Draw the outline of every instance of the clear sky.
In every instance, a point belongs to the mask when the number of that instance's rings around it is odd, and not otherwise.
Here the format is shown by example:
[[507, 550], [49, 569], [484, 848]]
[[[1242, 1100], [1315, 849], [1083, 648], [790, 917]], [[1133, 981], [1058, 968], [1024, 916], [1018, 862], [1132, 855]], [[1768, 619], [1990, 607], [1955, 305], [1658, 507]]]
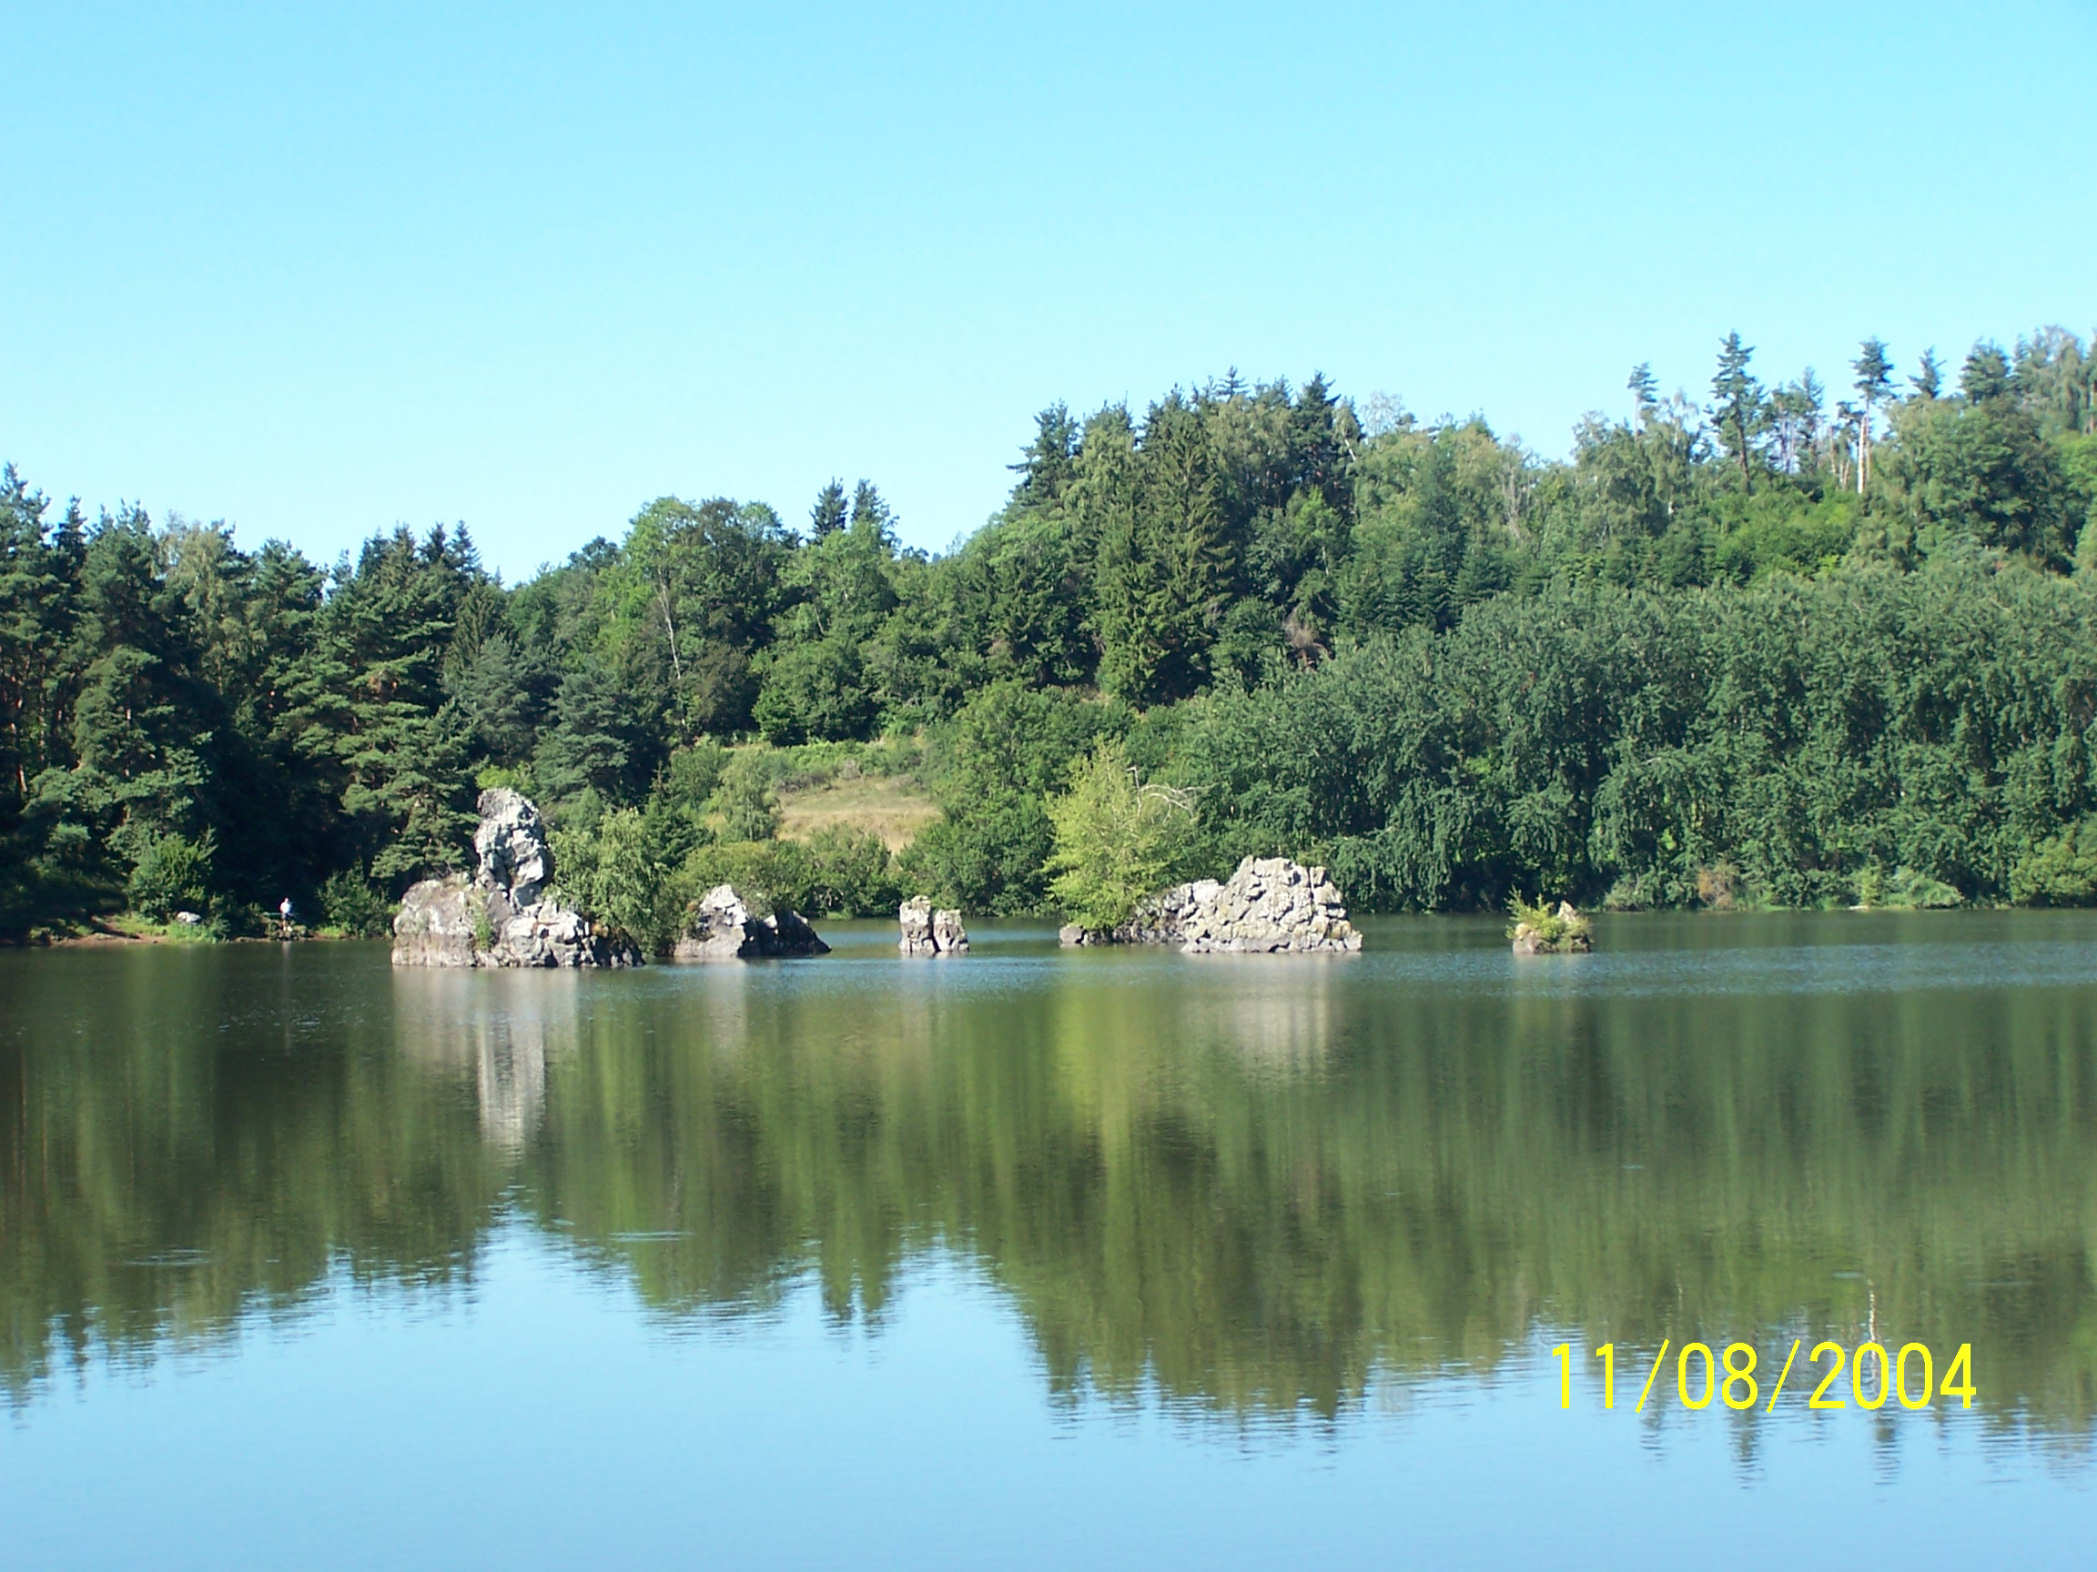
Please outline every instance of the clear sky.
[[872, 476], [901, 514], [905, 540], [936, 549], [975, 528], [999, 504], [1037, 408], [1061, 398], [1080, 411], [1221, 374], [1326, 376], [1360, 401], [1382, 390], [1424, 416], [1475, 411], [1555, 455], [1583, 409], [1621, 410], [1634, 361], [1702, 397], [1719, 337], [1737, 326], [1771, 380], [1813, 364], [1836, 384], [1863, 334], [1886, 337], [1903, 371], [1933, 342], [1954, 361], [1976, 337], [2097, 323], [2097, 6], [2087, 0], [2001, 4], [1024, 6], [44, 5], [8, 5], [0, 167], [12, 234], [0, 251], [0, 451], [49, 493], [232, 521], [247, 545], [278, 534], [326, 560], [378, 527], [463, 520], [512, 579], [623, 523], [660, 493], [766, 499], [797, 524], [825, 478]]

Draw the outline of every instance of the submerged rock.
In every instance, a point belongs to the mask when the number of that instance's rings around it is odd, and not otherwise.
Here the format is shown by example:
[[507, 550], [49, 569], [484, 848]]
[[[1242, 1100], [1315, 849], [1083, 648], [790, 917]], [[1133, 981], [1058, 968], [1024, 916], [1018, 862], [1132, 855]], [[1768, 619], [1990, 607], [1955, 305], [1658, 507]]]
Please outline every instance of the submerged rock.
[[754, 916], [747, 901], [731, 885], [721, 884], [708, 891], [692, 908], [685, 932], [677, 941], [671, 955], [679, 961], [714, 961], [810, 957], [828, 954], [830, 948], [804, 918], [784, 907], [765, 917]]
[[1351, 926], [1337, 890], [1323, 867], [1306, 867], [1286, 858], [1259, 859], [1246, 857], [1228, 881], [1203, 880], [1175, 886], [1146, 901], [1127, 922], [1107, 933], [1069, 925], [1058, 931], [1062, 944], [1178, 944], [1186, 953], [1346, 953], [1360, 950], [1363, 939]]
[[968, 953], [969, 940], [958, 909], [933, 909], [928, 897], [918, 896], [904, 902], [899, 908], [900, 950], [905, 957]]
[[394, 920], [393, 965], [434, 967], [607, 967], [639, 965], [642, 957], [631, 946], [600, 935], [586, 917], [541, 896], [553, 872], [553, 860], [536, 806], [514, 790], [496, 787], [482, 793], [477, 804], [482, 818], [474, 837], [478, 868], [471, 878], [463, 874], [422, 881], [409, 889]]

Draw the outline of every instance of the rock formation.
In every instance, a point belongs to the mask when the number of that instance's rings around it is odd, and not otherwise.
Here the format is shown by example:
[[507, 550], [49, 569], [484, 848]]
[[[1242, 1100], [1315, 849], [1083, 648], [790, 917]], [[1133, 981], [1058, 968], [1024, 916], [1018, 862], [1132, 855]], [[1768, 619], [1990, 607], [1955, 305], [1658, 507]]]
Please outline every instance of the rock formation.
[[537, 808], [514, 789], [495, 788], [482, 793], [478, 802], [480, 820], [474, 839], [478, 868], [472, 879], [460, 874], [419, 882], [408, 891], [394, 920], [393, 965], [434, 967], [590, 967], [640, 965], [641, 957], [633, 948], [596, 933], [588, 918], [541, 897], [554, 869]]
[[519, 907], [533, 905], [552, 874], [552, 859], [539, 812], [531, 801], [511, 788], [492, 788], [482, 793], [476, 805], [481, 818], [474, 834], [474, 847], [482, 881], [507, 889]]
[[1186, 953], [1338, 953], [1358, 951], [1363, 941], [1348, 921], [1338, 893], [1323, 867], [1307, 868], [1287, 858], [1258, 859], [1247, 856], [1226, 883], [1206, 880], [1175, 886], [1146, 901], [1128, 921], [1106, 934], [1069, 925], [1058, 931], [1063, 944], [1178, 944]]
[[928, 897], [918, 896], [904, 902], [899, 909], [900, 951], [906, 957], [967, 953], [970, 944], [958, 909], [933, 910]]
[[1518, 955], [1592, 952], [1592, 942], [1588, 919], [1568, 902], [1561, 901], [1555, 913], [1537, 918], [1526, 917], [1516, 923], [1511, 936], [1512, 951]]
[[784, 907], [765, 917], [756, 917], [743, 897], [729, 884], [720, 884], [709, 891], [693, 906], [686, 930], [673, 947], [672, 958], [683, 961], [710, 961], [809, 957], [829, 954], [829, 948], [805, 919]]

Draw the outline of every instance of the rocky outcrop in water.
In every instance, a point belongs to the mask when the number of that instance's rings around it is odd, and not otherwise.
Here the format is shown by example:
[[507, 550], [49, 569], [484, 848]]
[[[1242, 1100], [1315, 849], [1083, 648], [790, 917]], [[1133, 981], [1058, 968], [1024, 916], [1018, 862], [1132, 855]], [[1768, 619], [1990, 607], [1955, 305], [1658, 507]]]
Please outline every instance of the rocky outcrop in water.
[[966, 954], [970, 943], [958, 909], [933, 909], [927, 897], [919, 896], [904, 902], [899, 908], [900, 950], [905, 957]]
[[587, 918], [542, 896], [554, 868], [537, 807], [515, 790], [496, 787], [480, 794], [480, 822], [475, 832], [476, 873], [422, 881], [409, 889], [394, 920], [394, 966], [522, 968], [529, 967], [611, 967], [641, 964], [637, 950], [599, 934]]
[[1533, 955], [1592, 952], [1592, 941], [1589, 920], [1568, 902], [1561, 901], [1555, 913], [1526, 917], [1516, 923], [1511, 936], [1511, 948], [1516, 955]]
[[1177, 944], [1186, 953], [1346, 953], [1360, 950], [1362, 938], [1351, 926], [1337, 890], [1322, 867], [1306, 867], [1286, 858], [1257, 859], [1247, 856], [1227, 882], [1206, 880], [1175, 886], [1146, 901], [1130, 920], [1106, 934], [1069, 925], [1058, 931], [1063, 944]]
[[1323, 867], [1306, 867], [1286, 858], [1258, 859], [1247, 857], [1213, 897], [1196, 900], [1181, 922], [1186, 952], [1280, 953], [1351, 952], [1361, 949], [1362, 937], [1352, 928], [1337, 890]]
[[784, 907], [763, 918], [755, 915], [747, 901], [729, 884], [721, 884], [710, 890], [692, 907], [685, 931], [673, 947], [672, 958], [682, 961], [717, 961], [811, 957], [829, 954], [829, 947], [803, 917]]
[[1110, 942], [1125, 944], [1185, 944], [1191, 933], [1213, 909], [1224, 887], [1217, 880], [1199, 880], [1169, 888], [1142, 905], [1129, 921], [1113, 930]]
[[514, 902], [521, 907], [535, 904], [552, 875], [552, 857], [537, 806], [513, 788], [492, 788], [481, 793], [477, 803], [480, 820], [473, 839], [480, 879], [490, 885], [508, 890]]

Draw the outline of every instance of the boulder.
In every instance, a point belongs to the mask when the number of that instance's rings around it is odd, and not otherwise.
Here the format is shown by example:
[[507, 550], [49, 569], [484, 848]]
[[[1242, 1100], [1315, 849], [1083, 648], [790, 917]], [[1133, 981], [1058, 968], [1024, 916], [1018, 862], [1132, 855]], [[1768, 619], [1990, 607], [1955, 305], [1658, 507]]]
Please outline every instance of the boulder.
[[1058, 931], [1062, 944], [1177, 944], [1186, 953], [1348, 953], [1360, 950], [1363, 939], [1348, 923], [1346, 911], [1324, 867], [1305, 867], [1286, 858], [1259, 859], [1246, 857], [1228, 881], [1203, 880], [1175, 886], [1146, 901], [1127, 922], [1106, 933], [1070, 925]]
[[918, 896], [906, 901], [899, 907], [900, 951], [906, 957], [967, 953], [970, 944], [958, 909], [933, 909], [928, 897]]
[[407, 893], [394, 920], [393, 965], [433, 967], [611, 967], [641, 964], [637, 950], [597, 933], [587, 918], [542, 896], [554, 867], [536, 806], [513, 789], [497, 788], [482, 792], [474, 843], [478, 865], [474, 876], [456, 874], [415, 884]]
[[673, 958], [682, 961], [713, 961], [813, 957], [829, 953], [829, 947], [803, 917], [784, 907], [763, 918], [754, 915], [748, 903], [731, 885], [723, 884], [710, 889], [692, 908], [685, 931], [672, 949]]

